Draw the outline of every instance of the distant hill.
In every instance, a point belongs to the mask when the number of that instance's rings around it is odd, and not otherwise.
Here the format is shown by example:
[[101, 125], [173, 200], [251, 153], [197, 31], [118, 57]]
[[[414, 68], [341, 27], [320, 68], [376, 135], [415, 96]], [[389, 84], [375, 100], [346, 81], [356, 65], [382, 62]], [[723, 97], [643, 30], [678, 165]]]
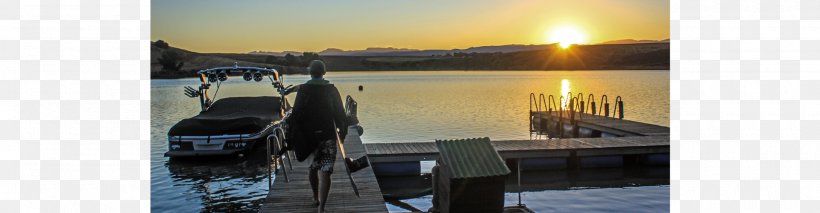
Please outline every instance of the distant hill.
[[[250, 66], [274, 68], [285, 73], [304, 73], [304, 67], [290, 67], [272, 63], [265, 63], [264, 59], [260, 61], [253, 57], [249, 62], [248, 58], [242, 58], [242, 56], [247, 56], [250, 54], [230, 54], [208, 53], [198, 53], [174, 47], [161, 48], [151, 44], [151, 78], [173, 78], [196, 77], [195, 72], [199, 70], [216, 67], [229, 66], [233, 66], [236, 64], [240, 66]], [[183, 65], [179, 71], [173, 71], [163, 70], [158, 60], [164, 51], [175, 51], [180, 55]]]
[[650, 43], [669, 43], [669, 39], [661, 40], [644, 40], [626, 39], [620, 39], [622, 40], [617, 40], [609, 41], [601, 43], [602, 44], [631, 44]]
[[[448, 54], [463, 53], [505, 53], [540, 50], [546, 50], [557, 44], [537, 44], [533, 45], [513, 44], [508, 45], [500, 45], [472, 47], [464, 49], [454, 49], [446, 50], [442, 49], [424, 50], [403, 48], [383, 47], [372, 47], [362, 50], [346, 50], [335, 48], [329, 48], [317, 53], [323, 56], [443, 56]], [[652, 43], [668, 43], [668, 40], [645, 40], [623, 39], [622, 40], [608, 41], [600, 44], [629, 44]], [[254, 51], [248, 54], [280, 56], [282, 57], [288, 54], [295, 55], [301, 55], [301, 52], [291, 51], [276, 52]]]
[[[525, 51], [545, 49], [552, 44], [545, 44], [543, 45], [510, 45], [488, 46], [472, 47], [464, 49], [438, 50], [424, 50], [403, 48], [381, 47], [372, 47], [362, 50], [344, 50], [336, 48], [329, 48], [317, 53], [323, 56], [427, 56], [453, 54], [458, 52], [469, 53], [481, 53], [500, 52], [504, 53], [509, 52]], [[283, 56], [288, 54], [297, 55], [301, 54], [301, 52], [290, 51], [276, 52], [253, 51], [248, 54]]]
[[448, 55], [422, 56], [405, 55], [395, 56], [321, 56], [327, 63], [331, 71], [354, 71], [409, 70], [668, 70], [670, 65], [670, 48], [669, 43], [640, 43], [633, 44], [579, 45], [566, 49], [561, 48], [556, 45], [531, 45], [526, 47], [532, 49], [524, 51], [509, 51], [518, 47], [508, 47], [507, 52], [503, 49], [487, 48], [476, 48], [474, 52], [457, 52]]
[[[628, 44], [575, 45], [568, 49], [564, 49], [555, 44], [543, 45], [513, 45], [487, 46], [450, 50], [422, 50], [387, 48], [370, 48], [363, 50], [348, 51], [337, 49], [322, 51], [318, 55], [292, 52], [290, 57], [284, 57], [277, 54], [259, 52], [247, 53], [197, 53], [172, 47], [164, 49], [152, 45], [151, 61], [152, 67], [152, 78], [169, 78], [192, 77], [195, 70], [219, 66], [233, 66], [234, 62], [244, 66], [272, 67], [286, 74], [306, 74], [305, 64], [311, 59], [320, 59], [328, 63], [328, 71], [377, 71], [398, 70], [402, 71], [425, 70], [668, 70], [670, 66], [670, 45], [668, 41], [642, 42], [620, 41]], [[185, 64], [180, 71], [163, 71], [157, 60], [163, 51], [179, 51]]]
[[[373, 47], [362, 50], [345, 50], [337, 48], [329, 48], [324, 50], [316, 53], [325, 56], [367, 56], [384, 55], [399, 54], [411, 52], [416, 52], [423, 51], [418, 49], [398, 48], [386, 47], [384, 48], [376, 47]], [[253, 51], [248, 54], [263, 55], [267, 55], [278, 56], [282, 57], [288, 54], [295, 55], [301, 55], [302, 52], [291, 51], [275, 52], [257, 51]]]

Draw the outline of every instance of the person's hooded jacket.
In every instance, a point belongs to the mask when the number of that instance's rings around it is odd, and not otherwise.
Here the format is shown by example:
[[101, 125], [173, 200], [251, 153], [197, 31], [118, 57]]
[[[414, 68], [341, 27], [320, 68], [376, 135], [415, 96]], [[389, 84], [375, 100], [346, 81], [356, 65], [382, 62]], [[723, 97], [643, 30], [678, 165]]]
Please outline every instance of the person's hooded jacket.
[[346, 115], [339, 91], [334, 85], [323, 79], [312, 79], [304, 84], [298, 86], [297, 94], [291, 114], [288, 119], [287, 123], [292, 127], [297, 126], [302, 133], [303, 139], [300, 143], [296, 148], [297, 156], [305, 156], [309, 155], [320, 141], [329, 140], [335, 140], [335, 132], [334, 125], [339, 128], [340, 133], [339, 137], [343, 140], [347, 133]]

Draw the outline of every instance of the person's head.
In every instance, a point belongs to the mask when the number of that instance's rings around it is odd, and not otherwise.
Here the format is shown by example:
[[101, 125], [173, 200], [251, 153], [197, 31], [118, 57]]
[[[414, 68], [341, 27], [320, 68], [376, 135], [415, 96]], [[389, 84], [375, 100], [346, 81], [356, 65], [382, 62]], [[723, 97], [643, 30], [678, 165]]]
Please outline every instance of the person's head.
[[312, 60], [309, 65], [308, 69], [310, 74], [312, 78], [322, 78], [324, 74], [325, 76], [326, 71], [326, 68], [325, 63], [319, 60]]

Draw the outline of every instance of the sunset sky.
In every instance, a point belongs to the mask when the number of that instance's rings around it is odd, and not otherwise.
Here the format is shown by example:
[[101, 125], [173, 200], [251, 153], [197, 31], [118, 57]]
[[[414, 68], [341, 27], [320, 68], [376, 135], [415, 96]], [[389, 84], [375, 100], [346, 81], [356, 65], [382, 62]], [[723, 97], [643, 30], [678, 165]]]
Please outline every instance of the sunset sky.
[[481, 0], [437, 1], [412, 0], [390, 1], [333, 1], [213, 0], [152, 0], [152, 40], [165, 40], [173, 46], [199, 52], [247, 52], [256, 50], [269, 51], [320, 51], [330, 47], [348, 50], [363, 49], [370, 47], [386, 47], [424, 49], [449, 49], [491, 45], [518, 44], [544, 44], [557, 42], [556, 37], [570, 36], [573, 43], [595, 43], [623, 39], [648, 39], [657, 40], [669, 38], [669, 0], [553, 0], [549, 1], [541, 0], [486, 1]]

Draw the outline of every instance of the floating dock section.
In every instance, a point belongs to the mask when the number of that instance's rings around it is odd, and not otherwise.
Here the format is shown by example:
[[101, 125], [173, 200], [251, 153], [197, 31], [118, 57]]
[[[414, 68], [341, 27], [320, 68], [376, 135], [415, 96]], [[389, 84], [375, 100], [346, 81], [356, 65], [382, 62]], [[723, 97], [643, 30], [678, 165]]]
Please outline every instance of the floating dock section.
[[[564, 133], [561, 138], [548, 138], [529, 140], [495, 140], [490, 142], [503, 158], [508, 160], [508, 165], [515, 165], [517, 160], [521, 160], [522, 170], [576, 169], [585, 168], [610, 167], [618, 167], [626, 165], [669, 165], [670, 141], [669, 128], [662, 126], [602, 116], [577, 113], [574, 120], [560, 118], [558, 112], [536, 112], [532, 120], [534, 129], [545, 132], [550, 128], [557, 128], [552, 130], [552, 134]], [[374, 143], [366, 144], [367, 153], [376, 170], [377, 175], [408, 175], [410, 171], [401, 171], [401, 168], [413, 168], [421, 161], [431, 161], [440, 156], [434, 142], [409, 142], [407, 143]], [[389, 170], [380, 169], [386, 165], [390, 165]]]

